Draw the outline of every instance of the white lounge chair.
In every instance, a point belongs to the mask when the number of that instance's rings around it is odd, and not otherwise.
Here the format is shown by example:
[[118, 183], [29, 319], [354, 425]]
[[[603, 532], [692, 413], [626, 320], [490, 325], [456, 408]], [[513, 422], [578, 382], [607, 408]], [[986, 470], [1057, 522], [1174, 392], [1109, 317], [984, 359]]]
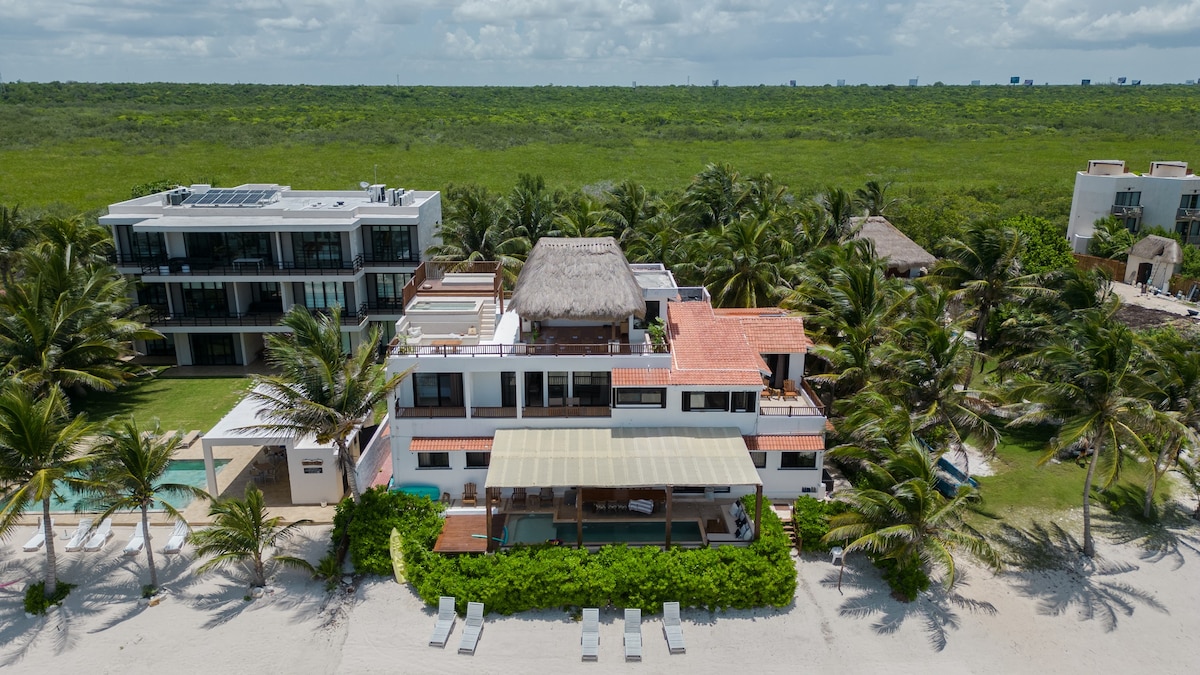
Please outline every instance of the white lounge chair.
[[469, 602], [463, 633], [458, 651], [459, 654], [466, 654], [473, 655], [482, 631], [484, 620], [484, 603]]
[[163, 549], [163, 554], [176, 554], [180, 553], [185, 542], [190, 529], [185, 521], [179, 520], [176, 523], [173, 531], [166, 543]]
[[456, 619], [455, 604], [455, 598], [450, 596], [441, 596], [439, 602], [439, 611], [434, 630], [429, 642], [430, 646], [444, 648], [451, 632]]
[[136, 554], [141, 551], [145, 543], [145, 534], [143, 525], [140, 523], [135, 526], [134, 531], [129, 541], [123, 550], [123, 554], [127, 556], [131, 556]]
[[641, 609], [627, 608], [625, 612], [624, 640], [625, 656], [627, 661], [642, 661]]
[[684, 653], [686, 648], [682, 631], [679, 602], [668, 602], [663, 604], [663, 629], [668, 645], [670, 653]]
[[600, 640], [599, 629], [599, 608], [584, 608], [582, 615], [582, 635], [581, 639], [582, 651], [582, 661], [593, 661], [598, 660], [598, 649]]
[[[46, 534], [43, 518], [39, 516], [37, 524], [37, 530], [29, 540], [23, 545], [23, 551], [28, 552], [33, 552], [38, 550], [45, 544]], [[53, 519], [50, 519], [51, 536], [53, 536]]]
[[76, 552], [82, 550], [87, 539], [90, 535], [94, 521], [92, 518], [81, 518], [76, 529], [64, 547], [66, 552]]
[[105, 518], [87, 541], [84, 547], [84, 551], [93, 552], [101, 550], [107, 542], [113, 536], [112, 527], [112, 518]]

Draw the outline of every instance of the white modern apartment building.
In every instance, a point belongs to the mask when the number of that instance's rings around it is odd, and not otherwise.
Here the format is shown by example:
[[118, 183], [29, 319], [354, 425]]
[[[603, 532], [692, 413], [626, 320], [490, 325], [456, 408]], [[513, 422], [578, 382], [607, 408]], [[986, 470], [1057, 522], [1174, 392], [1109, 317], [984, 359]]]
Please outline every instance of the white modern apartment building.
[[[581, 543], [585, 505], [639, 497], [645, 504], [666, 505], [668, 523], [673, 500], [713, 501], [756, 492], [771, 499], [823, 494], [822, 474], [826, 420], [823, 409], [803, 379], [804, 360], [810, 344], [801, 319], [776, 309], [715, 310], [704, 288], [680, 288], [669, 270], [658, 264], [629, 264], [613, 239], [541, 239], [528, 257], [509, 301], [505, 300], [496, 263], [479, 263], [456, 271], [448, 264], [424, 263], [405, 292], [406, 311], [389, 350], [388, 372], [406, 374], [391, 403], [393, 483], [457, 497], [475, 486], [479, 502], [522, 507], [526, 498], [560, 509], [579, 509]], [[661, 337], [653, 326], [663, 318]]]
[[1094, 222], [1111, 215], [1121, 219], [1130, 231], [1136, 232], [1145, 227], [1157, 227], [1180, 234], [1185, 243], [1200, 244], [1200, 178], [1192, 173], [1185, 161], [1152, 161], [1148, 172], [1143, 174], [1131, 172], [1122, 160], [1090, 160], [1086, 170], [1077, 172], [1067, 235], [1075, 253], [1086, 253], [1095, 230]]
[[151, 326], [165, 335], [165, 339], [136, 345], [143, 354], [174, 356], [179, 365], [247, 365], [262, 357], [265, 333], [279, 331], [278, 322], [289, 308], [297, 304], [316, 311], [342, 306], [342, 328], [348, 350], [360, 342], [374, 322], [389, 340], [403, 309], [401, 291], [419, 265], [422, 251], [434, 243], [435, 229], [441, 220], [440, 193], [372, 185], [360, 191], [297, 190], [276, 184], [245, 184], [232, 189], [193, 185], [113, 204], [99, 221], [113, 230], [118, 270], [138, 280], [136, 301], [152, 310]]

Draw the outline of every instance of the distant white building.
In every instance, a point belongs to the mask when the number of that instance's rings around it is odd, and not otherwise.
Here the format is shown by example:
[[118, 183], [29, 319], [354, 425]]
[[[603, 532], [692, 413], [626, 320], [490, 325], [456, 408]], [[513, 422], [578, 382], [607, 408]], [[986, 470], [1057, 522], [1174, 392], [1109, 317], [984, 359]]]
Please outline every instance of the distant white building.
[[232, 189], [193, 185], [113, 204], [99, 222], [112, 230], [118, 271], [138, 281], [136, 303], [152, 310], [150, 325], [166, 336], [163, 340], [141, 341], [135, 346], [142, 353], [175, 357], [179, 365], [248, 365], [262, 355], [265, 333], [281, 331], [277, 324], [288, 309], [298, 304], [316, 312], [342, 306], [342, 329], [347, 350], [357, 345], [374, 323], [389, 340], [404, 308], [401, 292], [421, 261], [421, 252], [434, 243], [434, 230], [441, 220], [440, 193], [371, 186], [361, 191], [305, 191], [275, 184], [245, 184]]
[[1094, 234], [1096, 220], [1111, 216], [1122, 219], [1129, 231], [1136, 232], [1147, 226], [1178, 232], [1186, 243], [1200, 243], [1200, 177], [1194, 176], [1185, 161], [1151, 161], [1149, 172], [1144, 174], [1130, 172], [1122, 160], [1090, 160], [1086, 170], [1077, 172], [1067, 235], [1074, 252], [1085, 253]]

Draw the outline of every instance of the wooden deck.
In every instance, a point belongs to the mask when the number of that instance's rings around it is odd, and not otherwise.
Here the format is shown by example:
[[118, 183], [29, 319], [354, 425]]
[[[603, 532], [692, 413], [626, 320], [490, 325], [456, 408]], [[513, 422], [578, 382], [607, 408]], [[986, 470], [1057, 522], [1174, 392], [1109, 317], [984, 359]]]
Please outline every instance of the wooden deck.
[[[466, 553], [486, 553], [488, 542], [486, 538], [472, 536], [485, 533], [486, 527], [486, 517], [483, 513], [469, 515], [451, 515], [446, 517], [442, 531], [433, 549], [435, 553], [461, 554]], [[493, 536], [500, 537], [503, 530], [505, 518], [502, 514], [497, 514], [494, 518], [493, 529]]]

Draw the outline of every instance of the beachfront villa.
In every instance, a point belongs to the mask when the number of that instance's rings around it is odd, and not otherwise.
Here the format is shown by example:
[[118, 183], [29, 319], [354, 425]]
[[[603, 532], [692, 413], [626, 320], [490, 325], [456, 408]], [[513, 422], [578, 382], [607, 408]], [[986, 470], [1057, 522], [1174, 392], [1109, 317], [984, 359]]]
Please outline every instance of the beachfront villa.
[[[403, 291], [405, 313], [388, 348], [388, 373], [406, 373], [391, 402], [392, 486], [453, 503], [437, 551], [487, 550], [488, 546], [553, 541], [582, 546], [618, 541], [684, 546], [745, 542], [756, 537], [763, 498], [823, 497], [824, 410], [802, 376], [809, 345], [802, 319], [773, 308], [725, 310], [713, 307], [706, 289], [680, 287], [662, 264], [630, 264], [613, 238], [544, 238], [538, 241], [521, 271], [510, 300], [505, 298], [498, 263], [448, 264], [424, 262]], [[743, 514], [734, 500], [755, 493], [759, 510]]]
[[1143, 226], [1157, 227], [1180, 234], [1184, 243], [1200, 244], [1200, 177], [1194, 175], [1185, 161], [1151, 161], [1148, 173], [1140, 174], [1130, 171], [1123, 160], [1090, 160], [1086, 170], [1077, 172], [1067, 234], [1068, 239], [1075, 253], [1087, 253], [1088, 246], [1094, 235], [1096, 221], [1111, 216], [1118, 218], [1132, 232], [1139, 232]]
[[435, 229], [441, 222], [440, 193], [374, 185], [351, 191], [299, 190], [275, 184], [247, 184], [232, 188], [192, 185], [112, 204], [99, 222], [111, 229], [116, 250], [115, 262], [120, 272], [137, 281], [136, 303], [150, 309], [149, 325], [166, 336], [161, 340], [140, 341], [134, 346], [142, 354], [170, 357], [180, 366], [245, 366], [263, 357], [264, 333], [283, 331], [278, 322], [289, 308], [299, 304], [315, 312], [342, 306], [342, 330], [347, 351], [359, 345], [374, 323], [389, 340], [403, 309], [400, 293], [420, 262], [422, 251], [435, 243]]

